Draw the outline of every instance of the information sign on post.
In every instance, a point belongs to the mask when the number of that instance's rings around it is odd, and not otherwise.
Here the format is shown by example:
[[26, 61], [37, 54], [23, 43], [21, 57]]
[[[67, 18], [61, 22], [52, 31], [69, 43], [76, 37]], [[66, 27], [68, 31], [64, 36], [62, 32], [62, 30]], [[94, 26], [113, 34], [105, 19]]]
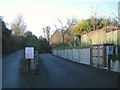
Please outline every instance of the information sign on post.
[[34, 47], [25, 47], [25, 59], [33, 59], [34, 57]]
[[28, 73], [30, 70], [30, 60], [33, 59], [34, 59], [34, 47], [25, 47], [25, 59], [28, 60]]
[[106, 46], [107, 51], [107, 55], [113, 55], [113, 46]]
[[108, 57], [108, 70], [111, 70], [111, 65], [110, 60], [112, 59], [113, 51], [113, 46], [106, 46], [107, 53]]

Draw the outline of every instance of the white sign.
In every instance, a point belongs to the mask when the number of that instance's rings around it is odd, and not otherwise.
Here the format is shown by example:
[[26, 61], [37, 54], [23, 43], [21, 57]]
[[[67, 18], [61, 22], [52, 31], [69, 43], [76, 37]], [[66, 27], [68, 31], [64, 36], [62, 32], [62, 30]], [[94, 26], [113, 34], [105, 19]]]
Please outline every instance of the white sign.
[[34, 57], [34, 47], [25, 47], [25, 59], [33, 59]]
[[106, 47], [107, 53], [107, 55], [112, 55], [113, 53], [113, 46], [108, 46]]

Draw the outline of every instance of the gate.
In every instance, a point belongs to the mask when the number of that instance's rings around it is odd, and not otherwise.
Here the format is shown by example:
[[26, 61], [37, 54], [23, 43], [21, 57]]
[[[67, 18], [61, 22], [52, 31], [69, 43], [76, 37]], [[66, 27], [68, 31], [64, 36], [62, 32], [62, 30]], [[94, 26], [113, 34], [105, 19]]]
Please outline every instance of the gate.
[[92, 45], [91, 50], [91, 66], [102, 68], [108, 67], [107, 66], [107, 60], [105, 59], [106, 57], [105, 58], [106, 55], [105, 50], [106, 52], [106, 48], [103, 46], [105, 45], [99, 44], [95, 45]]

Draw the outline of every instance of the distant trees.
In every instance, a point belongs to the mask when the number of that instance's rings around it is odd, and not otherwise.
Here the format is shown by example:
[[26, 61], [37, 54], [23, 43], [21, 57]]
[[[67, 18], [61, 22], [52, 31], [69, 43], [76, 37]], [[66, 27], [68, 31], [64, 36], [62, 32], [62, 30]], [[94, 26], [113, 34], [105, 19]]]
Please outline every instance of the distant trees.
[[[81, 36], [85, 34], [90, 32], [91, 31], [97, 30], [103, 28], [107, 26], [117, 26], [118, 24], [116, 20], [117, 19], [103, 18], [90, 17], [90, 18], [83, 20], [85, 19], [79, 20], [81, 21], [75, 20], [75, 22], [73, 18], [73, 20], [69, 19], [68, 19], [67, 23], [68, 21], [69, 25], [67, 24], [63, 25], [63, 23], [60, 19], [59, 21], [61, 26], [59, 29], [55, 24], [56, 30], [51, 37], [51, 40], [53, 45], [57, 45], [63, 43], [67, 43], [72, 42], [70, 41], [74, 42], [72, 41], [76, 42], [76, 44], [80, 45], [81, 40]], [[72, 23], [69, 21], [72, 21], [76, 23]], [[61, 40], [62, 42], [59, 41]], [[70, 40], [71, 38], [71, 41]]]
[[14, 22], [12, 24], [12, 26], [11, 24], [12, 29], [8, 29], [6, 26], [5, 22], [1, 19], [3, 18], [0, 18], [0, 22], [2, 22], [2, 26], [0, 26], [1, 29], [2, 27], [2, 54], [3, 56], [12, 52], [19, 49], [22, 49], [28, 46], [33, 47], [35, 47], [35, 49], [40, 51], [43, 52], [52, 52], [52, 48], [49, 44], [47, 40], [44, 38], [42, 38], [38, 39], [34, 34], [33, 36], [32, 32], [26, 30], [26, 24], [25, 24], [22, 16], [18, 16]]
[[60, 31], [61, 33], [61, 44], [64, 45], [65, 43], [65, 33], [69, 30], [71, 30], [71, 27], [77, 23], [78, 22], [77, 18], [74, 17], [70, 18], [66, 18], [66, 24], [63, 23], [61, 19], [60, 21], [58, 18], [58, 21], [60, 24], [59, 28], [57, 25], [54, 25], [56, 29], [56, 31]]
[[51, 36], [51, 45], [53, 46], [61, 44], [61, 32], [59, 31], [55, 31]]
[[[13, 45], [12, 47], [11, 43], [14, 45], [12, 42], [13, 42], [11, 38], [11, 32], [6, 26], [4, 21], [2, 21], [2, 27], [1, 25], [2, 31], [2, 55], [4, 55], [10, 52], [11, 50], [12, 52]], [[11, 47], [11, 48], [10, 49], [10, 47]]]
[[[2, 41], [2, 17], [0, 15], [0, 41]], [[0, 43], [0, 53], [1, 51], [0, 56], [1, 58], [2, 56], [2, 43]]]
[[2, 27], [2, 54], [3, 56], [11, 52], [25, 47], [25, 40], [23, 34], [23, 29], [25, 30], [25, 27], [23, 28], [23, 25], [19, 23], [22, 23], [22, 19], [21, 21], [22, 18], [19, 18], [18, 22], [19, 21], [18, 23], [17, 21], [12, 24], [12, 29], [8, 29], [6, 26], [5, 22], [1, 19], [2, 24], [1, 29]]
[[22, 36], [26, 30], [26, 25], [23, 19], [23, 16], [19, 15], [11, 25], [12, 31], [12, 33], [13, 35]]
[[49, 44], [49, 42], [45, 39], [47, 38], [43, 38], [41, 35], [39, 38], [39, 51], [38, 49], [39, 53], [43, 53], [47, 52], [48, 53], [52, 52], [52, 48]]
[[49, 43], [50, 43], [50, 26], [45, 26], [47, 27], [42, 28], [44, 33], [44, 37], [46, 38]]
[[60, 20], [57, 21], [61, 24], [60, 28], [59, 28], [55, 25], [56, 30], [60, 30], [61, 34], [61, 42], [64, 46], [64, 30], [65, 26], [63, 26], [63, 22]]
[[[81, 20], [76, 24], [72, 28], [73, 32], [75, 35], [82, 35], [89, 32], [97, 29], [100, 29], [109, 25], [113, 23], [109, 20], [104, 18], [99, 18], [98, 20], [97, 18], [90, 18], [85, 20]], [[95, 23], [94, 23], [95, 20]], [[96, 24], [95, 24], [96, 23]]]
[[76, 35], [80, 35], [80, 36], [92, 30], [92, 25], [91, 20], [87, 19], [89, 20], [82, 20], [73, 26], [72, 25], [73, 34]]
[[100, 29], [107, 26], [111, 25], [115, 25], [114, 22], [110, 21], [109, 19], [103, 18], [97, 18], [91, 17], [91, 18], [84, 20], [80, 20], [78, 23], [73, 26], [72, 27], [72, 31], [75, 36], [77, 36], [82, 37], [80, 36], [94, 30]]
[[[51, 45], [54, 46], [62, 44], [61, 41], [62, 35], [61, 37], [61, 32], [59, 31], [55, 31], [51, 36]], [[69, 31], [65, 31], [64, 34], [64, 44], [72, 43], [76, 40], [74, 40], [74, 36], [71, 31], [72, 30], [67, 30]]]
[[33, 36], [32, 32], [29, 31], [24, 34], [25, 36], [25, 45], [29, 47], [35, 47], [36, 50], [38, 50], [39, 44], [38, 38], [34, 35]]
[[17, 16], [15, 20], [12, 22], [11, 26], [12, 30], [11, 28], [12, 34], [12, 38], [15, 42], [15, 47], [19, 49], [20, 48], [25, 47], [25, 43], [24, 34], [26, 30], [26, 25], [23, 19], [23, 16], [19, 15], [20, 16]]

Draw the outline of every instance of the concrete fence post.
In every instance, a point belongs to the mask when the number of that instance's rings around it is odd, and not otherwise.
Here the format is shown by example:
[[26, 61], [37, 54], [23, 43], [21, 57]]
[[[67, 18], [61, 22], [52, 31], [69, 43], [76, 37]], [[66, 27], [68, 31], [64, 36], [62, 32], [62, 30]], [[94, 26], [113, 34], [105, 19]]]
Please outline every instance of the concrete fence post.
[[78, 61], [80, 64], [80, 49], [78, 49]]

